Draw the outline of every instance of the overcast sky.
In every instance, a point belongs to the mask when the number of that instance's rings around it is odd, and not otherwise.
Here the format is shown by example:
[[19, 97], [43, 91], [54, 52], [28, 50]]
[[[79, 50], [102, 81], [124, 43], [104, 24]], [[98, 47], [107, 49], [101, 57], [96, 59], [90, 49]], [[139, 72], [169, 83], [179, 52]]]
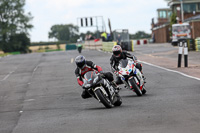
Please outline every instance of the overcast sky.
[[[34, 28], [30, 32], [32, 42], [45, 41], [49, 41], [48, 37], [48, 33], [52, 25], [59, 24], [72, 24], [77, 25], [77, 18], [83, 17], [98, 16], [103, 16], [105, 23], [107, 31], [109, 31], [108, 26], [108, 18], [111, 20], [112, 30], [119, 29], [128, 29], [130, 33], [134, 33], [138, 31], [144, 31], [151, 34], [151, 18], [157, 18], [157, 14], [156, 10], [159, 8], [168, 8], [167, 3], [163, 0], [26, 0], [25, 12], [30, 12], [34, 18], [32, 21]], [[83, 32], [87, 30], [94, 30], [97, 28], [80, 28], [80, 32]]]

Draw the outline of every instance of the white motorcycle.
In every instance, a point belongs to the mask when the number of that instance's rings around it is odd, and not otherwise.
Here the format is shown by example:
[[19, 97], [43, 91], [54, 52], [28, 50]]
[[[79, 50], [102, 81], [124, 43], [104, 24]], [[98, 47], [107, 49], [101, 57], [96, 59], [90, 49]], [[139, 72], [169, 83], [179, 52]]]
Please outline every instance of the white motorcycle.
[[124, 84], [125, 84], [126, 88], [127, 88], [134, 91], [137, 95], [137, 96], [141, 96], [146, 93], [146, 90], [144, 85], [145, 81], [144, 83], [144, 78], [141, 73], [139, 69], [137, 69], [133, 60], [131, 59], [121, 59], [119, 62], [118, 69], [120, 70], [117, 72], [115, 72], [117, 76], [119, 76]]

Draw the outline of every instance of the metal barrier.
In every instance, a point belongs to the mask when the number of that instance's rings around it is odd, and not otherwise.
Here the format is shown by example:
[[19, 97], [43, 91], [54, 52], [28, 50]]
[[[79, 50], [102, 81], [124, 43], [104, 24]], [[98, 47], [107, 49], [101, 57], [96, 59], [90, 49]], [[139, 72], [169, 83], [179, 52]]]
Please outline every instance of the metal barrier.
[[122, 42], [121, 45], [122, 49], [128, 51], [134, 51], [134, 44], [132, 40], [129, 42]]
[[195, 43], [194, 39], [187, 39], [188, 49], [188, 51], [193, 51], [197, 48], [195, 48]]
[[66, 50], [76, 50], [76, 45], [74, 44], [66, 44]]
[[195, 47], [196, 51], [200, 51], [200, 38], [196, 38], [198, 39], [195, 39]]

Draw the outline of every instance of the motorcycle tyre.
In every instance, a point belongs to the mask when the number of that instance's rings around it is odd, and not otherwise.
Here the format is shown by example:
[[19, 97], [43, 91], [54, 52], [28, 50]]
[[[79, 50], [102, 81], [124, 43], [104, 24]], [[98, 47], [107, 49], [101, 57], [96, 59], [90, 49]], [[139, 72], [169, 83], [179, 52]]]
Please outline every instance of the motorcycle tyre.
[[81, 53], [82, 49], [83, 48], [78, 48], [78, 52]]
[[110, 102], [112, 101], [109, 102], [106, 97], [102, 92], [100, 89], [97, 89], [95, 92], [101, 102], [106, 108], [111, 108], [115, 106]]
[[133, 88], [135, 93], [138, 95], [136, 96], [142, 96], [142, 92], [138, 86], [135, 82], [136, 81], [132, 78], [133, 79], [129, 79], [129, 81], [131, 84]]
[[142, 93], [143, 95], [146, 94], [146, 90], [147, 89], [143, 88]]
[[114, 106], [120, 106], [122, 104], [122, 100], [120, 96], [117, 94], [116, 93], [117, 100], [114, 104]]

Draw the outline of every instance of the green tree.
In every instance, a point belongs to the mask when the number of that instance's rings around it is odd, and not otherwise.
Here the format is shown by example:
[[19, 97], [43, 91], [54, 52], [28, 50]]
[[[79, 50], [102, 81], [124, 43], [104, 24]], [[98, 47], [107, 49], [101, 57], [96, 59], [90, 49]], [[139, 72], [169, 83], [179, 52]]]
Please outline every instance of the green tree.
[[20, 51], [21, 53], [25, 53], [29, 52], [28, 49], [31, 43], [30, 44], [30, 39], [27, 37], [25, 33], [20, 33], [18, 34], [17, 34], [10, 36], [9, 44], [11, 44], [7, 46], [9, 47], [6, 47], [5, 51], [8, 52], [16, 51]]
[[[4, 51], [5, 52], [10, 52], [14, 50], [15, 50], [16, 44], [17, 43], [17, 45], [22, 44], [23, 44], [22, 42], [16, 42], [22, 40], [20, 39], [15, 38], [20, 36], [18, 35], [22, 35], [27, 37], [28, 35], [28, 30], [32, 28], [34, 26], [29, 23], [32, 18], [33, 18], [30, 13], [26, 14], [25, 13], [23, 8], [25, 4], [25, 0], [1, 0], [0, 3], [0, 49]], [[11, 42], [15, 42], [16, 43], [11, 43]], [[27, 46], [24, 47], [27, 49]], [[15, 40], [15, 41], [13, 40], [14, 38]], [[19, 47], [21, 47], [20, 45]], [[26, 49], [25, 51], [27, 51]]]
[[63, 24], [59, 25], [53, 25], [50, 30], [49, 34], [49, 38], [54, 38], [58, 40], [59, 41], [64, 41], [77, 42], [75, 41], [79, 38], [78, 31], [79, 33], [79, 29], [78, 26], [75, 26], [72, 24], [61, 25]]
[[170, 34], [171, 37], [172, 34], [172, 25], [177, 23], [177, 19], [176, 21], [177, 16], [174, 12], [171, 16], [170, 21], [170, 32], [169, 30]]

